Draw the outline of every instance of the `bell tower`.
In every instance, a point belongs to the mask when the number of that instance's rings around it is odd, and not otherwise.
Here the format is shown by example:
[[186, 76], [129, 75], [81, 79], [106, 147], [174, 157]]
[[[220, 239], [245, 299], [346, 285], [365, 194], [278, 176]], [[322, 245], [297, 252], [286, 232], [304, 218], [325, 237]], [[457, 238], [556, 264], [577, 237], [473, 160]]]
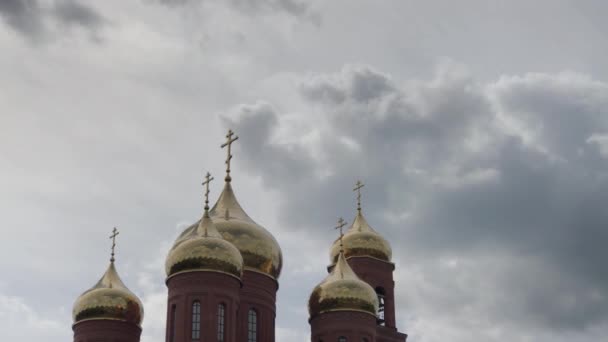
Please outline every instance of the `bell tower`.
[[350, 341], [377, 342], [376, 315], [378, 308], [378, 299], [373, 288], [358, 277], [349, 265], [344, 256], [342, 228], [346, 223], [341, 217], [336, 228], [340, 230], [340, 248], [337, 261], [327, 277], [318, 285], [314, 289], [309, 299], [309, 308], [311, 331], [311, 342], [328, 341], [345, 342]]
[[[390, 244], [375, 230], [369, 225], [363, 214], [361, 202], [361, 190], [364, 184], [358, 180], [353, 190], [357, 193], [357, 212], [352, 224], [343, 236], [343, 254], [348, 263], [357, 276], [372, 287], [378, 299], [378, 309], [376, 313], [377, 331], [377, 342], [404, 342], [408, 335], [398, 332], [396, 324], [395, 307], [395, 285], [393, 274], [395, 267], [391, 260], [392, 256], [392, 250]], [[340, 241], [336, 240], [332, 246], [331, 255], [332, 265], [328, 266], [329, 271], [336, 265], [340, 252]]]

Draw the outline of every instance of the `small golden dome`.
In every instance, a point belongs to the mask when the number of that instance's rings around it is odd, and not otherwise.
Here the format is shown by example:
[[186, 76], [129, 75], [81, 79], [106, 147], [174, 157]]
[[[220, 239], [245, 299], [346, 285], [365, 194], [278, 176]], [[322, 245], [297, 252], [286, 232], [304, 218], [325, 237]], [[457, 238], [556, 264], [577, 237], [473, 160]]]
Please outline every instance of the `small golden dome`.
[[76, 301], [73, 308], [73, 318], [74, 324], [87, 320], [119, 320], [140, 325], [143, 319], [143, 306], [139, 298], [130, 291], [121, 280], [116, 270], [113, 262], [111, 262], [107, 270], [103, 276], [94, 287], [83, 293]]
[[243, 264], [243, 259], [239, 251], [234, 245], [222, 238], [211, 219], [206, 209], [204, 215], [194, 229], [188, 228], [178, 238], [171, 249], [167, 257], [165, 267], [167, 276], [169, 277], [179, 272], [190, 271], [212, 271], [226, 273], [234, 276], [240, 279], [242, 274]]
[[[368, 224], [361, 211], [359, 209], [356, 217], [351, 226], [344, 235], [343, 240], [345, 257], [348, 258], [355, 256], [366, 256], [376, 258], [390, 263], [392, 255], [392, 250], [390, 244]], [[340, 243], [338, 238], [334, 243], [331, 249], [331, 253], [330, 257], [332, 264], [337, 261], [340, 250]]]
[[210, 214], [213, 219], [218, 230], [225, 239], [235, 245], [242, 254], [245, 270], [251, 270], [263, 273], [275, 279], [278, 279], [282, 266], [282, 253], [279, 244], [272, 235], [263, 227], [254, 222], [244, 211], [238, 202], [232, 189], [230, 182], [228, 180], [218, 200], [210, 212]]
[[343, 253], [339, 253], [336, 265], [328, 276], [318, 285], [314, 289], [309, 299], [309, 309], [310, 319], [321, 313], [335, 311], [359, 311], [368, 313], [376, 316], [377, 311], [379, 306], [377, 296], [374, 290], [370, 285], [358, 278], [347, 262]]

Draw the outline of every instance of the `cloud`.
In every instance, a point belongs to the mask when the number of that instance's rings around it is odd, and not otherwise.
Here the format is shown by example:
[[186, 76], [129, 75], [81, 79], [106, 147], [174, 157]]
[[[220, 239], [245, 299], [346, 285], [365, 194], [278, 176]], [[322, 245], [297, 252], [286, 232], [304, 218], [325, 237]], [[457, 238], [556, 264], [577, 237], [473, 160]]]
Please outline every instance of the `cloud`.
[[596, 146], [598, 150], [603, 157], [608, 158], [608, 134], [592, 134], [586, 141], [588, 144]]
[[[295, 17], [306, 19], [318, 24], [320, 21], [320, 14], [313, 9], [311, 0], [230, 0], [225, 2], [221, 0], [221, 3], [226, 3], [232, 8], [244, 14], [248, 14], [281, 13], [285, 13]], [[159, 0], [161, 3], [171, 7], [179, 7], [189, 5], [199, 5], [206, 2], [213, 2], [210, 0]]]
[[10, 27], [23, 34], [32, 37], [37, 37], [42, 33], [43, 27], [40, 5], [37, 0], [8, 0], [0, 2], [0, 14]]
[[[395, 245], [398, 270], [409, 275], [397, 284], [399, 293], [406, 295], [402, 314], [424, 326], [444, 309], [452, 317], [466, 317], [471, 326], [483, 330], [475, 339], [504, 339], [514, 326], [524, 328], [532, 336], [546, 336], [547, 331], [567, 332], [579, 337], [608, 323], [608, 273], [605, 269], [608, 216], [602, 206], [608, 201], [607, 162], [602, 153], [608, 122], [608, 85], [573, 72], [503, 76], [494, 82], [478, 83], [464, 68], [448, 63], [439, 67], [433, 79], [399, 82], [367, 65], [348, 65], [336, 73], [299, 75], [299, 86], [293, 89], [303, 100], [301, 107], [287, 110], [263, 101], [235, 107], [223, 115], [224, 125], [231, 127], [249, 144], [243, 145], [245, 162], [266, 184], [281, 195], [280, 218], [287, 227], [328, 226], [338, 216], [352, 215], [354, 198], [348, 193], [356, 179], [362, 178], [367, 184], [363, 203], [370, 222]], [[407, 296], [410, 285], [424, 290]], [[447, 270], [443, 263], [460, 266]], [[318, 230], [331, 241], [328, 231]], [[409, 271], [416, 264], [419, 274]], [[427, 291], [442, 284], [435, 292]]]
[[3, 338], [16, 340], [22, 338], [26, 331], [29, 338], [51, 339], [55, 338], [60, 339], [64, 339], [69, 337], [69, 316], [64, 312], [64, 319], [51, 318], [44, 316], [38, 308], [28, 305], [23, 298], [19, 297], [0, 294], [0, 326]]
[[62, 1], [58, 1], [52, 9], [52, 11], [58, 21], [67, 25], [73, 25], [85, 27], [92, 29], [97, 29], [105, 23], [105, 19], [98, 13], [91, 8], [73, 0], [64, 0]]
[[37, 0], [5, 0], [0, 3], [0, 15], [9, 26], [30, 40], [36, 42], [40, 42], [57, 36], [65, 32], [66, 28], [80, 27], [88, 31], [92, 39], [99, 40], [98, 30], [107, 23], [106, 19], [92, 8], [74, 0], [55, 0], [49, 3], [42, 4]]

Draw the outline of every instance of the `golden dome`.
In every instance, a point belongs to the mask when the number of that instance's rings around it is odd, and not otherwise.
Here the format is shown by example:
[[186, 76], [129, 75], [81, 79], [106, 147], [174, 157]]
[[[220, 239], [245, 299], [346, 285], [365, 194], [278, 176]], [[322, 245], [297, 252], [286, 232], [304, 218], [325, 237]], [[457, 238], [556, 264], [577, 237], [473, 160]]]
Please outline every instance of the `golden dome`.
[[264, 228], [252, 220], [242, 209], [235, 196], [229, 180], [227, 180], [224, 188], [218, 200], [211, 210], [210, 213], [218, 230], [224, 238], [238, 248], [242, 256], [245, 270], [250, 270], [263, 273], [275, 279], [279, 277], [282, 265], [282, 253], [279, 244], [272, 235]]
[[365, 282], [360, 280], [348, 264], [343, 253], [339, 253], [336, 265], [328, 276], [318, 285], [314, 289], [309, 299], [309, 310], [310, 318], [325, 312], [338, 311], [359, 311], [368, 313], [376, 316], [377, 311], [379, 306], [377, 296], [373, 288]]
[[238, 249], [232, 244], [224, 239], [217, 230], [206, 209], [203, 217], [193, 229], [189, 228], [180, 235], [171, 249], [167, 257], [165, 267], [167, 276], [169, 277], [179, 272], [194, 271], [212, 271], [226, 273], [241, 279], [243, 264], [243, 259]]
[[140, 325], [143, 319], [143, 306], [139, 298], [132, 293], [124, 284], [117, 273], [113, 262], [111, 262], [106, 272], [95, 286], [83, 293], [76, 301], [73, 308], [73, 316], [74, 324], [82, 321], [99, 319], [110, 320], [119, 320]]
[[[351, 226], [346, 232], [343, 237], [344, 251], [345, 257], [348, 258], [355, 256], [366, 256], [371, 257], [385, 261], [390, 262], [392, 255], [392, 250], [389, 243], [372, 228], [369, 225], [360, 210], [358, 210], [356, 217]], [[331, 260], [332, 264], [337, 261], [340, 250], [340, 243], [338, 238], [334, 243], [331, 249]]]

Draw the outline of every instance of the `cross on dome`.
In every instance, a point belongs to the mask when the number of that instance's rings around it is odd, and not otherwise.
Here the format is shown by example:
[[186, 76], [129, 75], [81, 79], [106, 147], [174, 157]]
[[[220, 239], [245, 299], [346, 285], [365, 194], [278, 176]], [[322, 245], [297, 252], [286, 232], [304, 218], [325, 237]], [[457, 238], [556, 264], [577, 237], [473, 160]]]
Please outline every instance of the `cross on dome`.
[[208, 171], [205, 177], [205, 181], [202, 182], [202, 185], [205, 186], [205, 208], [204, 206], [205, 211], [208, 211], [209, 209], [209, 185], [212, 180], [214, 180], [214, 179]]
[[364, 187], [365, 183], [364, 185], [359, 179], [355, 185], [355, 189], [354, 187], [353, 191], [357, 191], [357, 209], [360, 213], [361, 209], [361, 188]]
[[343, 228], [347, 223], [341, 216], [338, 221], [338, 225], [333, 229], [339, 229], [340, 233], [339, 240], [340, 238], [340, 246], [341, 250], [339, 251], [343, 252]]
[[233, 142], [235, 142], [239, 137], [235, 135], [233, 131], [229, 128], [227, 136], [226, 134], [227, 141], [221, 145], [221, 148], [228, 147], [227, 150], [227, 158], [225, 163], [226, 165], [226, 175], [225, 179], [226, 183], [231, 181], [230, 170], [230, 162], [232, 158], [231, 150], [231, 146]]
[[112, 241], [111, 253], [111, 257], [110, 261], [113, 263], [115, 260], [115, 249], [116, 245], [115, 240], [116, 242], [116, 236], [119, 235], [119, 232], [115, 226], [112, 231], [112, 235], [109, 237]]

